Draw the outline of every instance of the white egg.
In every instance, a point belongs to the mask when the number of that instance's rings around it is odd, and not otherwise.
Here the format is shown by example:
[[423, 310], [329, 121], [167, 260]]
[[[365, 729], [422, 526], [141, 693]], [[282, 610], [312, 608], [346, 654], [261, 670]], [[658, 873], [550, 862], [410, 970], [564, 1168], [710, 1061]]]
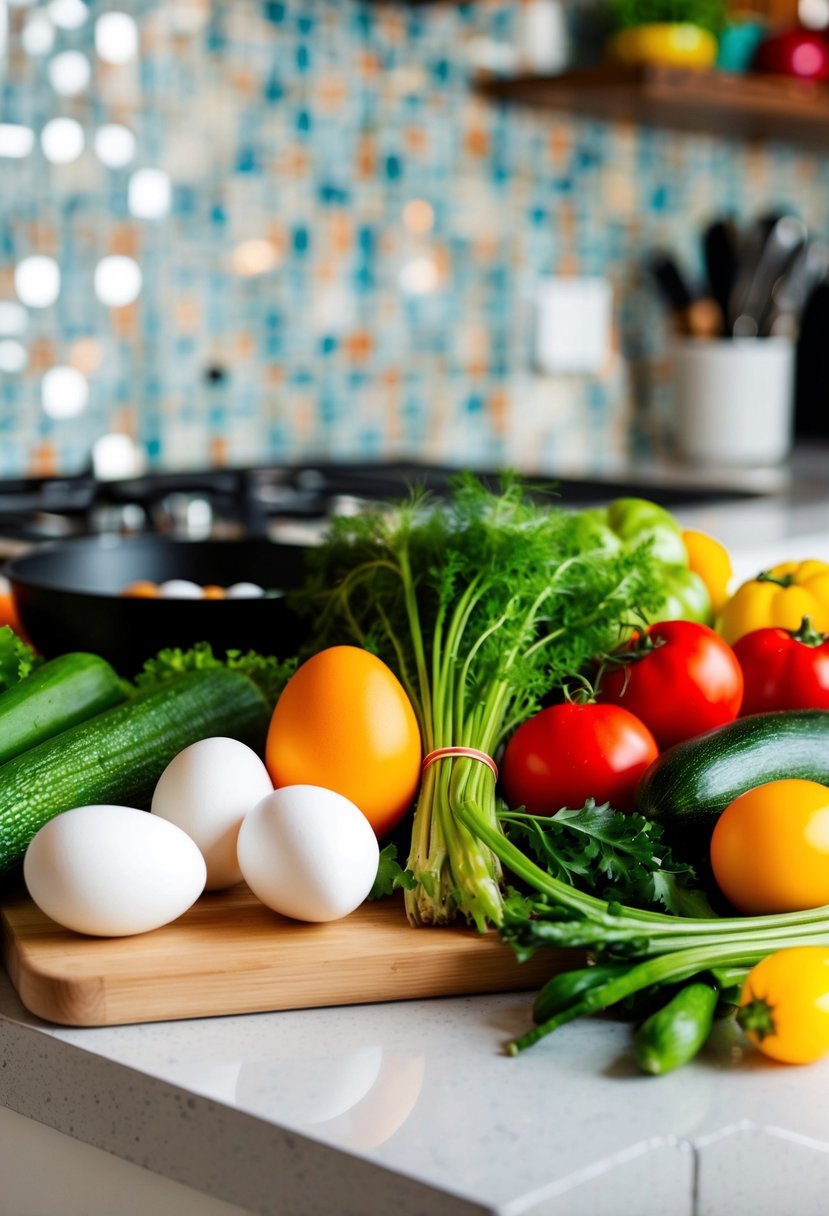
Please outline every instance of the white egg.
[[263, 588], [259, 585], [248, 582], [240, 582], [229, 586], [226, 590], [226, 598], [259, 598], [263, 597], [265, 593]]
[[220, 889], [239, 882], [242, 876], [237, 859], [236, 846], [238, 831], [243, 818], [264, 797], [273, 791], [273, 783], [263, 762], [253, 750], [237, 740], [224, 737], [210, 737], [192, 744], [176, 755], [163, 772], [155, 788], [151, 806], [152, 813], [174, 823], [194, 840], [204, 857], [207, 867], [207, 889]]
[[376, 876], [380, 851], [373, 829], [358, 807], [338, 793], [311, 785], [282, 786], [262, 800], [243, 820], [238, 836], [237, 853], [242, 873], [251, 890], [264, 904], [281, 914], [302, 921], [321, 922], [344, 918], [366, 899]]
[[192, 581], [181, 579], [172, 579], [159, 584], [158, 592], [159, 598], [194, 599], [202, 599], [204, 595], [202, 587]]
[[90, 805], [61, 813], [42, 826], [28, 846], [23, 863], [23, 876], [32, 899], [45, 914], [68, 929], [95, 936], [124, 936], [150, 931], [178, 918], [194, 903], [204, 888], [206, 869], [202, 855], [190, 837], [175, 825], [137, 809], [110, 805]]

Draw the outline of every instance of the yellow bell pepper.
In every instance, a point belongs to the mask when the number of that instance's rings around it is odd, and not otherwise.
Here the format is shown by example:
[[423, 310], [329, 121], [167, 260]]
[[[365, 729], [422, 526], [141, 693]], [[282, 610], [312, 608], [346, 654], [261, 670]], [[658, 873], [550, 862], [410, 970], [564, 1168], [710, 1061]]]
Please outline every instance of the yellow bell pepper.
[[712, 608], [715, 614], [719, 612], [729, 597], [729, 588], [733, 573], [730, 556], [727, 549], [718, 541], [706, 533], [689, 529], [682, 532], [682, 537], [688, 556], [689, 568], [701, 577], [711, 596]]
[[819, 633], [829, 632], [829, 564], [813, 559], [781, 563], [742, 584], [724, 605], [717, 621], [717, 630], [730, 645], [743, 635], [758, 629], [772, 626], [797, 631], [804, 617], [809, 617], [814, 629]]

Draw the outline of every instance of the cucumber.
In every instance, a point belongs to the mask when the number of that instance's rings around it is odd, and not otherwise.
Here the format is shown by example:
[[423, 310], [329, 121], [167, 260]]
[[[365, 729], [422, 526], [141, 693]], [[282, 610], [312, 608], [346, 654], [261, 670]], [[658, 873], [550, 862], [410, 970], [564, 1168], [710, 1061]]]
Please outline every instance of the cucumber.
[[31, 674], [0, 695], [0, 764], [73, 726], [126, 700], [126, 695], [121, 680], [106, 660], [93, 654], [69, 653], [46, 662]]
[[693, 982], [681, 989], [671, 1000], [642, 1023], [635, 1037], [635, 1057], [640, 1070], [653, 1075], [663, 1075], [689, 1062], [703, 1046], [711, 1030], [718, 998], [717, 988], [703, 982]]
[[62, 812], [82, 805], [111, 803], [148, 808], [155, 786], [165, 767], [181, 749], [207, 736], [230, 736], [262, 752], [271, 714], [260, 692], [244, 674], [221, 667], [188, 672], [71, 728], [21, 754], [0, 767], [0, 874], [20, 864], [30, 840], [45, 822]]
[[666, 840], [683, 856], [706, 851], [718, 816], [735, 797], [756, 786], [778, 779], [803, 778], [829, 785], [829, 710], [814, 709], [770, 712], [748, 716], [667, 748], [651, 765], [642, 778], [637, 793], [637, 809], [648, 818], [662, 824]]

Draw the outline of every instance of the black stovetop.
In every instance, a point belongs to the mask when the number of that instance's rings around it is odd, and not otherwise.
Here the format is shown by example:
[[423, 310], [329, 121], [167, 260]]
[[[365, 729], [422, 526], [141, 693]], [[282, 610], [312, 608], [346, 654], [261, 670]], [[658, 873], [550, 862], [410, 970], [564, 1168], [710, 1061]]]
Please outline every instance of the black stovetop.
[[[220, 523], [229, 534], [266, 536], [274, 520], [318, 520], [362, 502], [391, 501], [405, 497], [414, 486], [423, 485], [438, 496], [447, 493], [457, 468], [412, 462], [355, 463], [308, 461], [292, 465], [271, 465], [255, 468], [165, 472], [161, 471], [121, 480], [101, 481], [90, 475], [0, 481], [0, 536], [35, 542], [63, 536], [95, 534], [107, 530], [174, 532], [178, 526], [175, 506], [197, 499], [209, 504], [211, 518]], [[629, 495], [646, 497], [669, 508], [754, 497], [755, 491], [727, 486], [665, 483], [628, 477], [568, 477], [530, 477], [539, 494], [568, 505], [581, 506]], [[477, 471], [483, 482], [495, 488], [500, 477], [497, 470]]]

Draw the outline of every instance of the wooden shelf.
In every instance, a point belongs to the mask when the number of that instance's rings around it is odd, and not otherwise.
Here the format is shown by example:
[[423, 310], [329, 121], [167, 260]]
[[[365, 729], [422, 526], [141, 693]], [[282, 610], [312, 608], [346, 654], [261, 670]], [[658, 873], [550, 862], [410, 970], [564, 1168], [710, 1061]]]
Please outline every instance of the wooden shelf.
[[558, 76], [523, 76], [508, 78], [480, 78], [475, 87], [490, 98], [613, 120], [751, 140], [774, 140], [829, 149], [829, 86], [784, 77], [691, 71], [662, 68], [626, 68], [617, 65], [572, 71]]

